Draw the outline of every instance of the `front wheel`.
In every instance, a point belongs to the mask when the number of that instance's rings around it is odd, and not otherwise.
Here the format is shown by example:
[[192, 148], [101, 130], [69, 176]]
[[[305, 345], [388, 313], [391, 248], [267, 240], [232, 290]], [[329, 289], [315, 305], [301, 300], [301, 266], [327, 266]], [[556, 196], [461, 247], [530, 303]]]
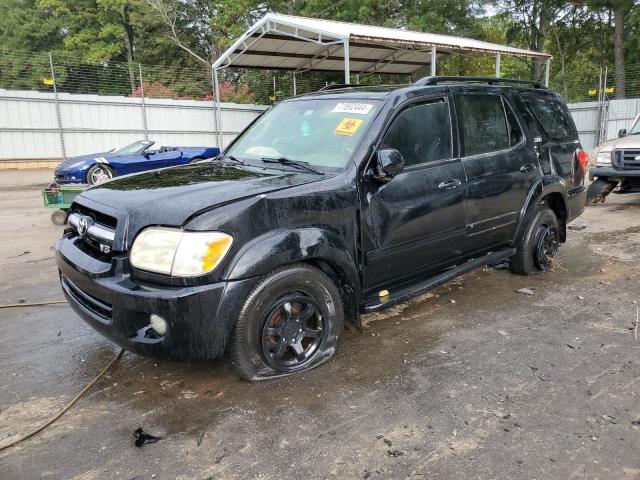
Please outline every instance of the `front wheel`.
[[333, 356], [344, 324], [344, 312], [338, 289], [330, 278], [320, 270], [309, 265], [297, 264], [275, 270], [260, 282], [249, 295], [243, 306], [230, 343], [230, 356], [235, 369], [241, 378], [252, 381], [298, 373], [315, 367]]
[[516, 253], [510, 260], [510, 269], [512, 273], [523, 275], [529, 275], [550, 270], [553, 266], [553, 261], [559, 249], [560, 243], [560, 231], [558, 221], [554, 212], [547, 205], [540, 205], [534, 213], [517, 245]]
[[98, 163], [92, 166], [87, 172], [87, 183], [90, 185], [98, 185], [104, 182], [113, 178], [114, 174], [112, 169], [107, 166]]

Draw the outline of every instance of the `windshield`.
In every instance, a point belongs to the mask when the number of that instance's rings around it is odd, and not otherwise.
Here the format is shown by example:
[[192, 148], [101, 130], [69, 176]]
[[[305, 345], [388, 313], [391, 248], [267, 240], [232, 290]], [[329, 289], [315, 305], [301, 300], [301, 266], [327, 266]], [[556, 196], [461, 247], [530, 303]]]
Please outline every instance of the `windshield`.
[[635, 135], [640, 134], [640, 118], [639, 116], [636, 120], [635, 124], [633, 125], [628, 134], [631, 135]]
[[151, 141], [145, 140], [141, 140], [135, 142], [131, 144], [116, 150], [113, 153], [116, 155], [133, 155], [140, 154], [148, 147], [154, 143]]
[[307, 162], [312, 165], [339, 168], [344, 167], [373, 119], [380, 103], [374, 100], [353, 100], [317, 99], [315, 100], [296, 100], [280, 103], [257, 120], [231, 147], [225, 154], [245, 161], [284, 158], [290, 160]]

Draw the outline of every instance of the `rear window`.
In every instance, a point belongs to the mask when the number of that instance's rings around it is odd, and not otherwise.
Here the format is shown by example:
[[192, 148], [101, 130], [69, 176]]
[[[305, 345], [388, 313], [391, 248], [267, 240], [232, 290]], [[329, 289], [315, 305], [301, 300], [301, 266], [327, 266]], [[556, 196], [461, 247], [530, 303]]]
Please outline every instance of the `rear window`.
[[572, 141], [577, 139], [577, 134], [570, 115], [564, 103], [555, 97], [546, 95], [523, 93], [521, 97], [537, 121], [541, 129], [550, 139]]

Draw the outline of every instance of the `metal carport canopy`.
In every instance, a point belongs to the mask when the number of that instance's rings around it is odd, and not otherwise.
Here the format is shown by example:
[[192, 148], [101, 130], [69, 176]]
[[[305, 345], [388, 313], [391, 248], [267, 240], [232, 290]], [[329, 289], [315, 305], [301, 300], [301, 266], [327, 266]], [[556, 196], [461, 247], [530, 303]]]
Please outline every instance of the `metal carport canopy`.
[[316, 71], [344, 71], [344, 84], [351, 84], [351, 74], [379, 73], [388, 74], [412, 74], [430, 64], [432, 75], [436, 75], [436, 64], [438, 56], [454, 53], [467, 52], [496, 55], [496, 77], [500, 76], [501, 55], [545, 59], [546, 63], [545, 84], [548, 84], [550, 56], [545, 53], [527, 50], [466, 38], [326, 20], [270, 13], [252, 26], [228, 49], [213, 63], [214, 87], [216, 91], [217, 126], [220, 130], [220, 106], [219, 101], [218, 70], [229, 67], [272, 70], [285, 70], [293, 72]]
[[[542, 53], [466, 38], [302, 17], [269, 13], [247, 31], [225, 52], [214, 62], [214, 69], [233, 67], [286, 70], [295, 72], [306, 71], [345, 71], [345, 74], [358, 73], [412, 74], [427, 65], [434, 67], [437, 56], [458, 52], [470, 52], [497, 55], [549, 59], [550, 55]], [[495, 67], [499, 75], [499, 63]], [[349, 83], [349, 78], [345, 77], [345, 83]]]

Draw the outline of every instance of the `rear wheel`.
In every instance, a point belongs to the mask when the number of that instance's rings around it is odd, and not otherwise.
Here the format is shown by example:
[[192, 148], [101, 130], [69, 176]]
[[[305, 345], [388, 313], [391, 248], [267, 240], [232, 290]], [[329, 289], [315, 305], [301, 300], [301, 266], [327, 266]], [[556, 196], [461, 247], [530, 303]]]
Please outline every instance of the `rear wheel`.
[[92, 166], [87, 172], [87, 183], [90, 185], [97, 185], [102, 183], [113, 178], [114, 174], [113, 170], [109, 167], [99, 163]]
[[604, 203], [606, 196], [613, 191], [613, 189], [617, 186], [617, 182], [611, 182], [607, 180], [603, 179], [596, 179], [588, 188], [587, 195], [587, 199], [586, 203], [591, 206], [596, 205], [600, 203]]
[[314, 367], [332, 357], [335, 352], [340, 334], [343, 328], [344, 316], [342, 304], [338, 290], [330, 278], [318, 269], [308, 265], [298, 264], [275, 270], [258, 284], [247, 298], [239, 316], [230, 344], [230, 355], [235, 369], [241, 378], [250, 381], [298, 373]]
[[557, 254], [561, 242], [559, 225], [555, 213], [545, 205], [541, 205], [537, 209], [527, 226], [518, 244], [516, 253], [510, 260], [510, 269], [512, 273], [526, 275], [543, 272], [549, 270], [553, 267], [553, 259]]

